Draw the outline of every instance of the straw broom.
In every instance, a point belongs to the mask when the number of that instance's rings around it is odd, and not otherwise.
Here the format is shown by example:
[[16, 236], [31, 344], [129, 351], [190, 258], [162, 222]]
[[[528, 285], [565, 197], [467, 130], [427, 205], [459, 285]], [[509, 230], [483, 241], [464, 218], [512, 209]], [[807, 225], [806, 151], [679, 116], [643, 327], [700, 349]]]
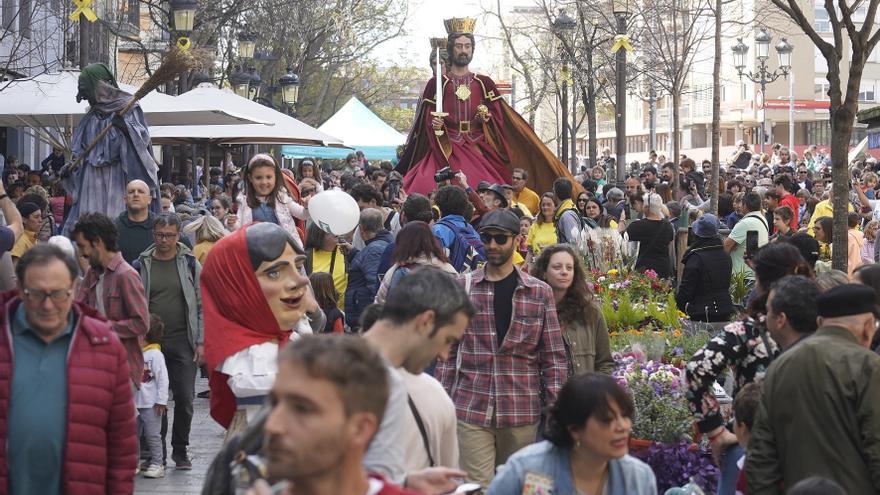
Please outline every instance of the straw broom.
[[[193, 50], [184, 50], [175, 46], [168, 54], [162, 63], [135, 93], [133, 99], [116, 114], [120, 116], [125, 114], [141, 99], [161, 85], [170, 81], [185, 71], [194, 69], [200, 65], [199, 61]], [[97, 145], [107, 134], [113, 126], [112, 122], [106, 126], [91, 142], [84, 152], [77, 157], [68, 170], [68, 174], [73, 172], [82, 161]]]

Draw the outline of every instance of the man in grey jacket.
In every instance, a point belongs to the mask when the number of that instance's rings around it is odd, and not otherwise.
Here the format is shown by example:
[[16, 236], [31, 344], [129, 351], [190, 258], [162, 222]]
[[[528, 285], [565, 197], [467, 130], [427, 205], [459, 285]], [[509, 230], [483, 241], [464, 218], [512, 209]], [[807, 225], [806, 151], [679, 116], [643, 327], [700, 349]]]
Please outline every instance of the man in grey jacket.
[[[174, 213], [163, 213], [157, 216], [153, 229], [154, 244], [141, 254], [135, 264], [135, 268], [139, 271], [149, 303], [150, 314], [160, 317], [165, 326], [161, 349], [165, 357], [174, 404], [174, 421], [172, 435], [172, 457], [178, 470], [190, 470], [192, 466], [187, 450], [193, 413], [194, 388], [197, 366], [203, 362], [203, 327], [199, 279], [201, 266], [186, 246], [179, 241], [180, 221]], [[167, 417], [162, 418], [163, 458], [166, 450]]]

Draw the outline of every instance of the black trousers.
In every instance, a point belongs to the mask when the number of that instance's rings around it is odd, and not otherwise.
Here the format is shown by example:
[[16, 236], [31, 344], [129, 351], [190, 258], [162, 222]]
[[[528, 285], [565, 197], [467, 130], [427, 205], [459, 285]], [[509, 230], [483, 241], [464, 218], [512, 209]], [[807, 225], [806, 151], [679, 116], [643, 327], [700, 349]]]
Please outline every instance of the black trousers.
[[[193, 414], [194, 389], [197, 367], [193, 360], [194, 353], [186, 334], [162, 338], [161, 349], [165, 359], [169, 377], [170, 398], [174, 401], [174, 418], [171, 438], [172, 454], [172, 459], [178, 455], [184, 455], [188, 446]], [[162, 419], [162, 426], [161, 431], [163, 450], [163, 461], [167, 456], [167, 445], [166, 438], [168, 427], [167, 413]]]

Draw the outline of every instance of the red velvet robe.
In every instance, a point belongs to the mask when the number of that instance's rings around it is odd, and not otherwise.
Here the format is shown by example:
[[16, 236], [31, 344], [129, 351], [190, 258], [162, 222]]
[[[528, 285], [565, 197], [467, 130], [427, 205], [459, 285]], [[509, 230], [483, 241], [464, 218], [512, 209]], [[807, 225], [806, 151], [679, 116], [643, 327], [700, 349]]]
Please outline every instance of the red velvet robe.
[[[431, 123], [436, 106], [436, 78], [431, 78], [426, 85], [414, 125], [396, 170], [404, 175], [404, 188], [409, 193], [415, 192], [427, 194], [436, 188], [434, 173], [448, 165], [455, 171], [464, 171], [470, 186], [475, 187], [481, 181], [510, 185], [512, 168], [524, 168], [529, 174], [529, 186], [539, 192], [550, 191], [553, 180], [560, 176], [572, 178], [569, 172], [550, 151], [522, 118], [501, 96], [494, 82], [488, 76], [472, 74], [458, 78], [450, 73], [444, 76], [443, 110], [447, 113], [443, 136], [436, 136]], [[463, 101], [455, 95], [459, 83], [470, 88], [470, 97]], [[477, 113], [478, 105], [485, 105], [491, 117], [486, 123]]]

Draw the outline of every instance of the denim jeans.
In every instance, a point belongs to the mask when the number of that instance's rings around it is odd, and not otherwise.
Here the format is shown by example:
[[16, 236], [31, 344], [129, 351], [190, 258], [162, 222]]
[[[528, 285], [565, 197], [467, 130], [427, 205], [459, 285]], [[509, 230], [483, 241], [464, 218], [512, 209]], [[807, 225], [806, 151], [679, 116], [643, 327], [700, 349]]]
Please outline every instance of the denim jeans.
[[144, 437], [147, 452], [144, 452], [145, 456], [149, 461], [149, 465], [162, 465], [163, 452], [160, 432], [161, 428], [161, 421], [163, 416], [159, 416], [151, 406], [150, 408], [138, 408], [138, 415], [137, 419], [138, 433], [139, 438]]
[[738, 460], [742, 457], [745, 451], [738, 443], [728, 446], [723, 455], [720, 467], [720, 474], [717, 491], [717, 495], [735, 495], [736, 489], [736, 485], [739, 474], [739, 469], [737, 465]]

